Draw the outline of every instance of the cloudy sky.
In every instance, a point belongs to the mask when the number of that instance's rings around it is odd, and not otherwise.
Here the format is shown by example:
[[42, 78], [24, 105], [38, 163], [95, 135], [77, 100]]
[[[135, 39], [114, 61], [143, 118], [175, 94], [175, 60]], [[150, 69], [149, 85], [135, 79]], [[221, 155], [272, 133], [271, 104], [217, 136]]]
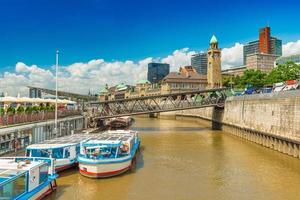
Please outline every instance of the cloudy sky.
[[190, 57], [194, 52], [205, 51], [208, 47], [210, 38], [213, 33], [217, 36], [222, 52], [222, 69], [242, 65], [242, 45], [258, 38], [258, 28], [270, 23], [272, 35], [283, 40], [283, 55], [289, 55], [300, 53], [300, 16], [298, 10], [299, 2], [291, 0], [286, 0], [284, 4], [272, 4], [268, 1], [243, 1], [233, 0], [229, 2], [224, 0], [207, 1], [179, 0], [166, 1], [148, 0], [141, 1], [133, 0], [124, 1], [118, 0], [111, 1], [107, 0], [70, 1], [46, 0], [30, 0], [26, 1], [16, 0], [2, 0], [0, 4], [0, 22], [1, 26], [0, 41], [0, 92], [6, 92], [10, 95], [28, 95], [27, 84], [41, 87], [54, 88], [54, 78], [55, 50], [60, 49], [59, 89], [67, 91], [86, 94], [89, 90], [96, 92], [107, 83], [111, 85], [121, 83], [135, 84], [138, 80], [146, 78], [147, 64], [152, 61], [165, 62], [171, 64], [171, 70], [176, 71], [179, 66], [190, 64]]

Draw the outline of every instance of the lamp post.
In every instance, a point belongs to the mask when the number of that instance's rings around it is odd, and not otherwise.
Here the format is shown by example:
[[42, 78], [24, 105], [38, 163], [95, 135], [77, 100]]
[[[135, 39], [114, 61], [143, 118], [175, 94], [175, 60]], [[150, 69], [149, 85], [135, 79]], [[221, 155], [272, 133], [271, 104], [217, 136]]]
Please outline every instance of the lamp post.
[[55, 127], [54, 132], [56, 137], [57, 135], [57, 123], [58, 107], [58, 60], [59, 52], [60, 51], [56, 50], [56, 83], [55, 98]]

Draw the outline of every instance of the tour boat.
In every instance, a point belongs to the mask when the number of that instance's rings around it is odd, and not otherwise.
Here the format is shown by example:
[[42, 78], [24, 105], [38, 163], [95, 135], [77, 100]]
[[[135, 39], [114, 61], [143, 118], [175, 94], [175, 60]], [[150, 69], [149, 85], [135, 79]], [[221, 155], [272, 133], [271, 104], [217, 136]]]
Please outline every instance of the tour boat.
[[80, 153], [78, 156], [79, 170], [82, 175], [92, 178], [102, 178], [114, 176], [121, 174], [129, 170], [135, 168], [136, 159], [136, 155], [140, 144], [140, 140], [136, 131], [124, 130], [117, 130], [113, 131], [108, 131], [98, 135], [97, 137], [93, 137], [80, 143]]
[[111, 130], [118, 129], [128, 128], [129, 127], [133, 124], [134, 120], [132, 117], [126, 116], [124, 117], [119, 117], [108, 119], [106, 122], [106, 126], [108, 126]]
[[77, 163], [77, 159], [76, 158], [79, 153], [80, 146], [80, 142], [91, 137], [89, 134], [75, 134], [67, 136], [44, 141], [36, 144], [29, 145], [26, 149], [26, 156], [31, 157], [40, 157], [53, 158], [54, 160], [55, 169], [57, 172], [73, 167], [78, 164]]
[[41, 199], [52, 192], [57, 187], [56, 182], [57, 174], [55, 173], [53, 159], [45, 158], [39, 158], [17, 157], [0, 157], [0, 199], [4, 199], [31, 200]]

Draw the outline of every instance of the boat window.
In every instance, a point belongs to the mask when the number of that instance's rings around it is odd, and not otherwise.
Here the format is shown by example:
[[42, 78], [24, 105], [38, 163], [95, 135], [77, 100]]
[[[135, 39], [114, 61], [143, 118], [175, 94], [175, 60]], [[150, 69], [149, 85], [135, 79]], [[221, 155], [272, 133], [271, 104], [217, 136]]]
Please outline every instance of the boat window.
[[64, 158], [69, 158], [70, 156], [70, 150], [67, 146], [67, 148], [65, 148], [65, 151]]
[[80, 145], [77, 145], [76, 148], [76, 154], [77, 156], [80, 152]]
[[50, 155], [49, 150], [39, 149], [32, 149], [31, 152], [31, 157], [49, 157]]
[[30, 155], [30, 150], [26, 150], [26, 156], [29, 157]]
[[21, 195], [22, 194], [26, 192], [26, 175], [24, 174], [22, 175], [16, 179], [6, 183], [2, 185], [0, 185], [0, 199], [14, 199]]
[[54, 149], [52, 150], [53, 154], [52, 157], [57, 159], [58, 158], [63, 158], [63, 149], [61, 148], [57, 148], [59, 149]]
[[40, 166], [39, 170], [40, 172], [40, 178], [39, 182], [40, 184], [44, 182], [48, 179], [48, 169], [49, 171], [47, 164], [43, 164], [45, 165]]
[[90, 157], [93, 158], [114, 158], [116, 154], [116, 149], [118, 148], [114, 147], [113, 148], [111, 147], [103, 147], [99, 148], [100, 147], [96, 148], [87, 149], [87, 155], [86, 155], [89, 159]]

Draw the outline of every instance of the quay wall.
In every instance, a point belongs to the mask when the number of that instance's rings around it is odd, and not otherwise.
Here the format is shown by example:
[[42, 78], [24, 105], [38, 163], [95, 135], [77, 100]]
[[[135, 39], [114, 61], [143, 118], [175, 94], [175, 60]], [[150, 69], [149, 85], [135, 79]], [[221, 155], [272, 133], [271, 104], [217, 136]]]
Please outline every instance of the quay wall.
[[295, 157], [300, 158], [300, 90], [296, 90], [292, 91], [287, 91], [276, 93], [248, 95], [246, 96], [230, 97], [226, 99], [224, 111], [216, 108], [205, 108], [181, 111], [176, 113], [177, 118], [183, 117], [186, 118], [202, 119], [212, 121], [212, 124], [218, 124], [220, 129], [226, 132], [245, 139], [275, 150]]

